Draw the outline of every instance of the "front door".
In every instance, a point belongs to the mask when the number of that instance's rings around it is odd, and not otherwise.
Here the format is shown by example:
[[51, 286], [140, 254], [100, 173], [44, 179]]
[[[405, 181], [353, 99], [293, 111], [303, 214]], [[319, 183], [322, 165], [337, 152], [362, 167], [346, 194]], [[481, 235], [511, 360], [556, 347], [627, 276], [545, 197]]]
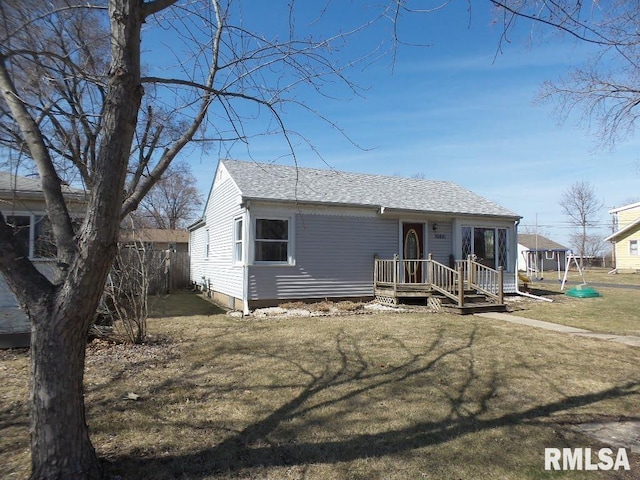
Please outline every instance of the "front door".
[[422, 262], [415, 261], [424, 258], [424, 243], [423, 238], [424, 224], [420, 223], [403, 223], [403, 260], [404, 278], [406, 283], [423, 283], [423, 275]]

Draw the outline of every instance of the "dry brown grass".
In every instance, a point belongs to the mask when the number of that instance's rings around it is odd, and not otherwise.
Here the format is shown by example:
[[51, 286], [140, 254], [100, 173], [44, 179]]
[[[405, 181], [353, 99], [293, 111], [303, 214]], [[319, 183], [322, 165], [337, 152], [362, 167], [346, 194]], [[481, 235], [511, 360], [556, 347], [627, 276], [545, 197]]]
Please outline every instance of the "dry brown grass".
[[[568, 284], [574, 286], [583, 282], [583, 276], [585, 281], [590, 284], [634, 285], [640, 288], [640, 274], [632, 273], [620, 273], [610, 274], [611, 268], [592, 267], [584, 269], [582, 277], [575, 267], [571, 267], [567, 276]], [[564, 276], [564, 272], [550, 271], [544, 271], [544, 279], [553, 283], [560, 283]], [[536, 279], [532, 279], [535, 283]]]
[[[635, 273], [624, 273], [608, 274], [612, 269], [594, 268], [589, 268], [584, 270], [584, 276], [587, 283], [605, 283], [623, 285], [631, 285], [640, 286], [640, 275]], [[571, 270], [568, 277], [580, 283], [581, 278], [578, 272]]]
[[[568, 426], [578, 422], [626, 417], [637, 419], [640, 405], [640, 349], [527, 328], [481, 318], [412, 313], [309, 318], [245, 319], [222, 315], [150, 319], [148, 328], [157, 341], [138, 348], [96, 342], [88, 348], [86, 375], [86, 400], [93, 441], [112, 479], [308, 478], [313, 479], [376, 478], [527, 479], [558, 478], [543, 471], [544, 447], [600, 447], [596, 441], [573, 432]], [[28, 468], [26, 395], [28, 354], [4, 351], [0, 357], [3, 388], [0, 399], [0, 478], [26, 478]], [[634, 455], [631, 473], [600, 472], [588, 478], [636, 478], [640, 464]], [[138, 401], [124, 399], [129, 391], [141, 395]], [[561, 478], [583, 478], [581, 471]]]
[[[578, 298], [567, 296], [565, 292], [580, 282], [574, 281], [561, 292], [559, 283], [531, 283], [532, 293], [545, 296], [553, 299], [553, 303], [534, 301], [519, 301], [512, 304], [516, 310], [515, 314], [529, 318], [557, 323], [602, 333], [640, 336], [640, 318], [637, 313], [640, 305], [640, 288], [636, 289], [595, 287], [602, 296], [594, 298]], [[629, 276], [640, 278], [640, 275], [629, 274]], [[597, 282], [589, 282], [590, 285]]]

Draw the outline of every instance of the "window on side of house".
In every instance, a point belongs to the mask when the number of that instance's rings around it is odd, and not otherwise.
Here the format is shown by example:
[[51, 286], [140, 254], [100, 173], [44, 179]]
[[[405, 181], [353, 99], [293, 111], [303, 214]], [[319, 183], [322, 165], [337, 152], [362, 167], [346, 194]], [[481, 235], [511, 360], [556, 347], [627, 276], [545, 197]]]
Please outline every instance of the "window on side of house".
[[8, 215], [5, 219], [6, 223], [14, 229], [14, 234], [24, 254], [33, 259], [48, 259], [56, 257], [57, 250], [53, 238], [50, 222], [46, 216], [30, 215]]
[[636, 256], [640, 254], [639, 251], [639, 245], [640, 241], [638, 240], [630, 240], [629, 245], [629, 251], [630, 255], [634, 255]]
[[35, 221], [34, 226], [33, 256], [36, 258], [55, 258], [57, 254], [57, 249], [54, 242], [52, 227], [50, 222], [47, 216], [34, 216]]
[[255, 230], [255, 247], [254, 258], [256, 263], [288, 263], [289, 259], [289, 220], [283, 219], [256, 219]]
[[235, 218], [234, 221], [233, 244], [233, 263], [241, 263], [243, 260], [243, 218]]
[[209, 229], [206, 229], [205, 234], [205, 258], [209, 258], [210, 250], [210, 234]]
[[13, 228], [14, 236], [16, 239], [20, 248], [25, 255], [30, 256], [30, 230], [31, 216], [15, 215], [6, 216], [5, 220], [7, 224]]

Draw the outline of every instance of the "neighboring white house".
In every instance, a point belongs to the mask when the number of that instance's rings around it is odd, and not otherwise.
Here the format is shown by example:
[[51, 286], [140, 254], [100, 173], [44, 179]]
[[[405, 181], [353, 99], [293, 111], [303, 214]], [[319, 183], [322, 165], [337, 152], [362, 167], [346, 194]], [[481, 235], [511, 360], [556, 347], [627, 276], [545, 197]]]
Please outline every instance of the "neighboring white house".
[[538, 277], [542, 277], [545, 271], [564, 271], [566, 262], [567, 254], [570, 249], [556, 242], [538, 234], [526, 234], [518, 233], [518, 270], [527, 272], [527, 275]]
[[517, 265], [517, 226], [520, 216], [451, 182], [341, 172], [239, 161], [220, 160], [202, 218], [190, 226], [191, 280], [211, 291], [215, 299], [233, 308], [245, 311], [264, 305], [272, 305], [293, 299], [356, 298], [373, 298], [374, 258], [391, 259], [397, 254], [401, 258], [426, 258], [430, 253], [437, 262], [453, 266], [457, 260], [473, 255], [483, 264], [495, 268], [502, 266], [505, 272], [505, 291], [514, 290]]
[[[42, 189], [38, 179], [11, 175], [5, 172], [0, 172], [0, 209], [7, 223], [14, 226], [18, 238], [29, 257], [40, 271], [47, 274], [50, 266], [55, 262], [56, 248], [51, 242], [50, 231]], [[6, 283], [4, 276], [0, 273], [0, 347], [28, 345], [29, 324], [24, 312]], [[79, 216], [83, 213], [86, 200], [84, 191], [65, 186], [63, 192], [70, 212]]]

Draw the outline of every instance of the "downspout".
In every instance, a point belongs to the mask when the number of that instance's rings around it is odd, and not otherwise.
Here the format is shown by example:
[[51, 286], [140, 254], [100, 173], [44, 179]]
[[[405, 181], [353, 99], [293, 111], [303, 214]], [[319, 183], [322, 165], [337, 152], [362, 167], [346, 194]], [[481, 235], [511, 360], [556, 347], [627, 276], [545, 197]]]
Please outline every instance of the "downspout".
[[[548, 298], [543, 297], [534, 295], [527, 292], [523, 292], [519, 290], [518, 271], [517, 264], [516, 262], [515, 271], [516, 269], [515, 276], [515, 293], [522, 296], [535, 299], [549, 302], [553, 302], [553, 300]], [[515, 224], [515, 230], [517, 234], [517, 227], [520, 221], [516, 219]], [[516, 243], [517, 245], [517, 240]]]
[[248, 316], [250, 313], [248, 299], [248, 265], [245, 264], [243, 267], [244, 271], [243, 300], [243, 315]]
[[245, 231], [243, 234], [246, 241], [243, 251], [243, 295], [243, 315], [248, 315], [250, 314], [248, 298], [249, 286], [249, 249], [250, 241], [249, 237], [251, 229], [250, 200], [247, 200], [246, 205], [246, 210], [244, 226]]
[[553, 300], [548, 298], [543, 297], [534, 295], [527, 292], [523, 292], [519, 290], [518, 280], [517, 278], [517, 274], [516, 272], [515, 292], [516, 294], [530, 298], [541, 300], [549, 302], [553, 302]]

